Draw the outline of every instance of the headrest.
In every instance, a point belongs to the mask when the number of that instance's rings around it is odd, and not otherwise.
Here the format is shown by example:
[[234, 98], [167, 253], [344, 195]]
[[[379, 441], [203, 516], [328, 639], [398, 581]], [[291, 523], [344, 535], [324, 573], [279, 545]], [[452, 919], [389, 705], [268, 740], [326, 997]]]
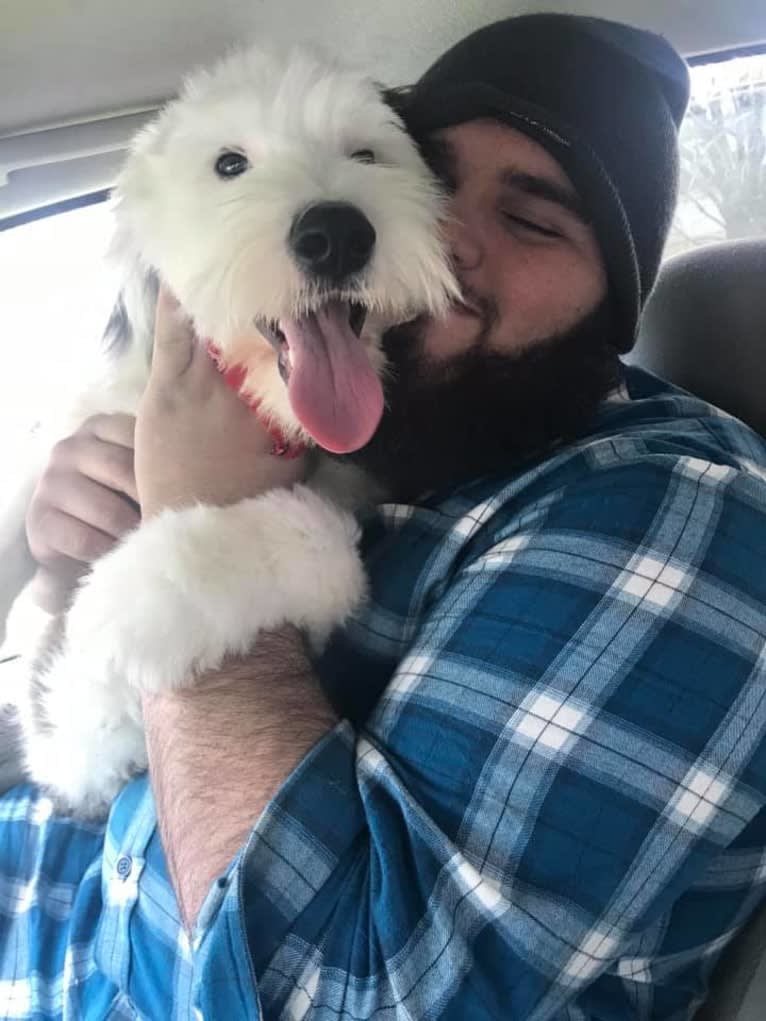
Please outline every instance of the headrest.
[[761, 434], [766, 435], [766, 242], [766, 238], [709, 245], [672, 259], [663, 266], [656, 288], [647, 305], [636, 346], [628, 360], [695, 394], [740, 418]]

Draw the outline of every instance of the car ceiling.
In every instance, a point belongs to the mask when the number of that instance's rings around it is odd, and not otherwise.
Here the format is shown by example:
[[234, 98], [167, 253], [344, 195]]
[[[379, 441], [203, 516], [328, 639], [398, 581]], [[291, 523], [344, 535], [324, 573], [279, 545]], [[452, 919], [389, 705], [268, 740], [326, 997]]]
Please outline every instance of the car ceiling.
[[5, 0], [0, 6], [0, 216], [108, 183], [121, 156], [125, 141], [151, 110], [174, 92], [182, 75], [192, 67], [213, 59], [234, 44], [262, 40], [311, 42], [348, 57], [388, 83], [409, 82], [445, 47], [475, 27], [500, 17], [532, 10], [558, 10], [610, 16], [663, 32], [686, 56], [766, 41], [766, 5], [760, 0], [603, 0], [541, 3], [503, 0], [247, 0], [102, 0]]

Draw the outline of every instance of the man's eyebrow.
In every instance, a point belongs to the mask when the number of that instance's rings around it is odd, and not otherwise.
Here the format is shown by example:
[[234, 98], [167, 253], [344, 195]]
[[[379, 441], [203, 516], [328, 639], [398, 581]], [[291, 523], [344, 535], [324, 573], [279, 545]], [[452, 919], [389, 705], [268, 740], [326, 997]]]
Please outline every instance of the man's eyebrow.
[[[592, 221], [581, 200], [574, 191], [546, 177], [510, 167], [501, 172], [500, 179], [502, 184], [531, 196], [555, 203], [589, 227]], [[452, 143], [446, 138], [432, 136], [424, 146], [426, 159], [433, 171], [447, 183], [454, 183], [457, 175], [458, 157], [456, 150]]]
[[590, 225], [590, 220], [580, 199], [573, 191], [545, 177], [514, 169], [507, 169], [500, 174], [502, 183], [506, 186], [522, 192], [527, 195], [557, 204], [586, 225]]

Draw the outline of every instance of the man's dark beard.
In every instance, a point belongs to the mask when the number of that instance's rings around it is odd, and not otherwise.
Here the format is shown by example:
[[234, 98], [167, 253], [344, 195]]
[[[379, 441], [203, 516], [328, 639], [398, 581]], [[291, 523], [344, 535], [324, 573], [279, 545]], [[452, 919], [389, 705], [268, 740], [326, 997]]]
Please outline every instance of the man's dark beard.
[[439, 365], [423, 357], [422, 321], [388, 331], [383, 342], [392, 370], [386, 389], [387, 407], [379, 427], [370, 444], [349, 458], [381, 481], [392, 499], [412, 501], [427, 492], [441, 490], [475, 478], [513, 468], [544, 453], [556, 442], [575, 438], [588, 427], [602, 398], [619, 381], [618, 355], [608, 343], [612, 318], [606, 300], [569, 332], [534, 343], [518, 355], [490, 353], [480, 341], [468, 352]]

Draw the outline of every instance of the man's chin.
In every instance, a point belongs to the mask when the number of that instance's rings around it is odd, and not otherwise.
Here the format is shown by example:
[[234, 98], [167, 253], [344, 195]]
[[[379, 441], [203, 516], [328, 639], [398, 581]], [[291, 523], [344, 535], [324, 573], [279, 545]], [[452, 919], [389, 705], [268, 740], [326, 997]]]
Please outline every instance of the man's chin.
[[388, 332], [383, 340], [392, 370], [386, 393], [386, 412], [372, 441], [350, 459], [375, 475], [396, 500], [413, 501], [427, 492], [445, 489], [488, 474], [511, 472], [525, 462], [543, 456], [553, 446], [582, 434], [590, 425], [605, 394], [617, 384], [620, 368], [616, 352], [609, 343], [611, 316], [606, 301], [568, 333], [535, 342], [518, 354], [497, 354], [476, 343], [453, 356], [433, 361], [424, 347], [430, 329], [442, 327], [420, 320]]

